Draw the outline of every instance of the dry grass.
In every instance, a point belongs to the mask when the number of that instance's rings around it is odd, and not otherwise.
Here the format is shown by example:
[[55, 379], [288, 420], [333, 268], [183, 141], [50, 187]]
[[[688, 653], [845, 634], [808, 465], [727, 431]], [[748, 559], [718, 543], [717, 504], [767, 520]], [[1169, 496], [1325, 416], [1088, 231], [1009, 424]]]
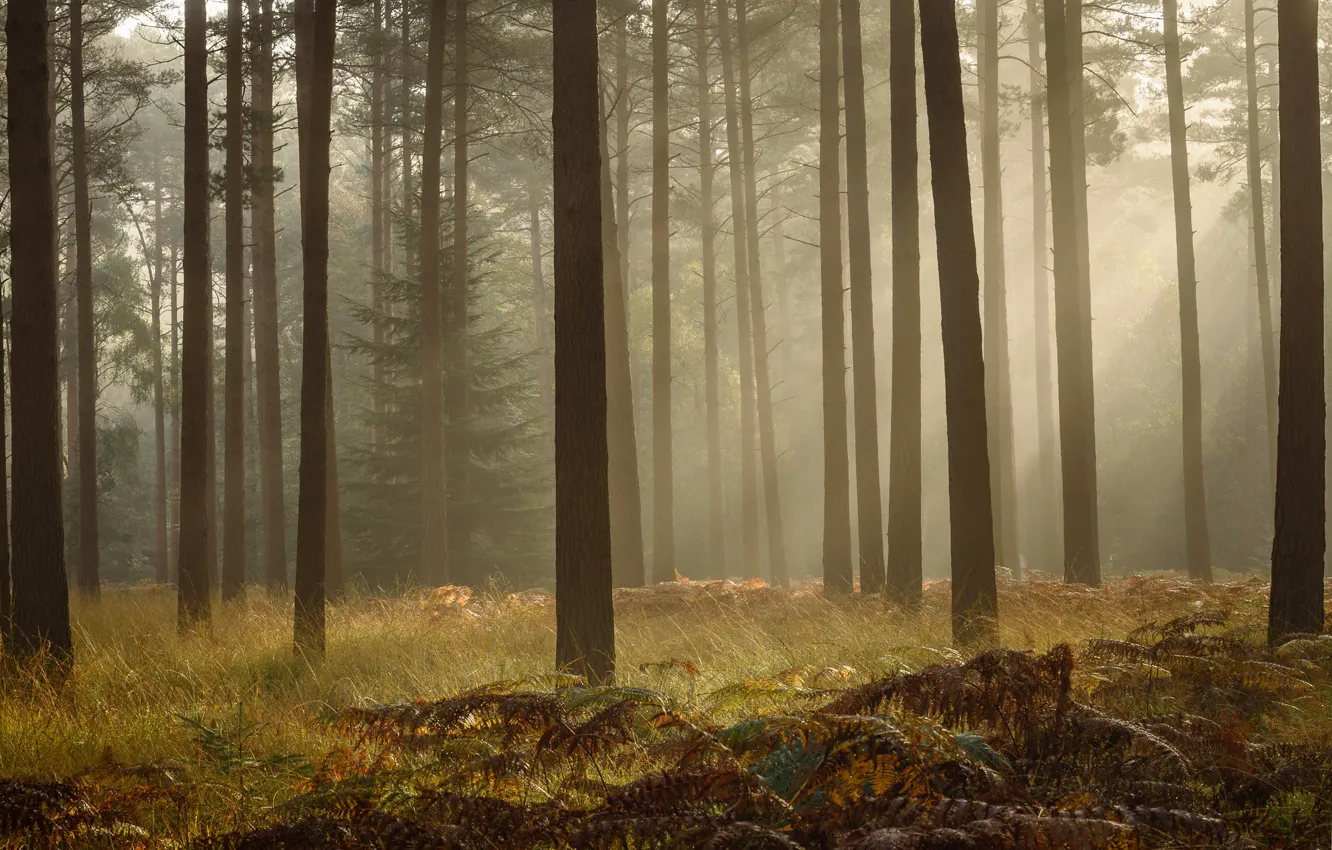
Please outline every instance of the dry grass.
[[[75, 603], [76, 670], [65, 689], [11, 683], [0, 696], [0, 776], [68, 776], [102, 763], [132, 764], [198, 757], [198, 735], [182, 717], [232, 724], [239, 715], [255, 727], [246, 747], [259, 755], [298, 754], [313, 758], [328, 749], [332, 734], [315, 719], [345, 707], [452, 694], [487, 682], [529, 678], [551, 672], [554, 653], [553, 599], [534, 595], [473, 598], [464, 605], [433, 592], [355, 599], [330, 609], [327, 659], [317, 668], [291, 656], [291, 607], [252, 589], [244, 603], [217, 607], [211, 629], [182, 637], [175, 630], [175, 598], [168, 588], [108, 588], [99, 603]], [[877, 599], [826, 600], [812, 587], [791, 592], [710, 585], [678, 585], [618, 593], [617, 645], [621, 683], [704, 693], [732, 682], [795, 667], [850, 666], [854, 681], [950, 658], [947, 583], [929, 584], [923, 611], [909, 615]], [[1164, 620], [1204, 608], [1229, 612], [1236, 623], [1263, 621], [1266, 588], [1255, 579], [1203, 588], [1162, 579], [1132, 579], [1094, 590], [1051, 582], [1002, 584], [1000, 641], [1012, 648], [1044, 650], [1058, 643], [1101, 637], [1118, 638], [1144, 622]], [[701, 671], [695, 682], [638, 670], [640, 665], [670, 659], [689, 660]]]

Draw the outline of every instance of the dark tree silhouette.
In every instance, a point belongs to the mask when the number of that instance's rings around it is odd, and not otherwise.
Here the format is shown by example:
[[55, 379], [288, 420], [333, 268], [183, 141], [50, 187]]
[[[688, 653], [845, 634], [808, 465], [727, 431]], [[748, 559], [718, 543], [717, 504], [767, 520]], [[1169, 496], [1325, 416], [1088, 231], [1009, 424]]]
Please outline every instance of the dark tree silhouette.
[[1274, 341], [1268, 244], [1263, 193], [1262, 154], [1259, 119], [1259, 88], [1257, 72], [1257, 32], [1255, 18], [1255, 0], [1245, 0], [1247, 127], [1246, 150], [1250, 200], [1250, 212], [1256, 274], [1265, 404], [1268, 437], [1269, 471], [1274, 487], [1277, 471], [1278, 409], [1277, 358]]
[[922, 590], [921, 421], [921, 340], [916, 55], [916, 25], [914, 0], [890, 0], [890, 72], [892, 255], [892, 362], [887, 584], [890, 599], [909, 605], [919, 604]]
[[992, 529], [991, 498], [979, 284], [966, 143], [966, 133], [955, 0], [920, 0], [920, 24], [930, 142], [930, 157], [938, 243], [948, 443], [952, 573], [952, 612], [954, 641], [962, 646], [992, 640], [997, 608], [994, 539], [986, 530]]
[[669, 0], [653, 0], [652, 37], [653, 96], [652, 271], [653, 332], [652, 336], [653, 438], [654, 501], [652, 509], [654, 521], [653, 581], [659, 582], [673, 581], [676, 575], [674, 528], [671, 366], [670, 219], [669, 34]]
[[1326, 419], [1324, 388], [1324, 263], [1317, 0], [1278, 0], [1280, 104], [1281, 244], [1280, 404], [1275, 525], [1268, 637], [1274, 645], [1292, 634], [1322, 632], [1324, 625], [1325, 489]]
[[239, 598], [243, 595], [246, 576], [245, 529], [245, 395], [244, 362], [248, 347], [244, 345], [245, 304], [244, 257], [244, 94], [243, 46], [244, 30], [241, 0], [227, 0], [226, 64], [225, 175], [225, 220], [226, 338], [224, 388], [224, 494], [221, 592], [224, 600]]
[[611, 593], [611, 537], [609, 504], [602, 232], [602, 192], [598, 126], [600, 109], [596, 0], [563, 0], [552, 7], [554, 32], [553, 91], [555, 250], [556, 490], [556, 572], [557, 666], [574, 670], [595, 682], [609, 682], [614, 676], [614, 629]]

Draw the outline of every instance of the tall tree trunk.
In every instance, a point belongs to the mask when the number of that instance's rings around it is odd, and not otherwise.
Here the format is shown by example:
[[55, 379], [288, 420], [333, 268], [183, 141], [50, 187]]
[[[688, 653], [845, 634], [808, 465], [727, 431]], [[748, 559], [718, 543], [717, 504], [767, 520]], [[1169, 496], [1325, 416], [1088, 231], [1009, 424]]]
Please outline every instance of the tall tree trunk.
[[[383, 67], [384, 34], [382, 14], [384, 3], [380, 0], [374, 0], [373, 7], [374, 50], [370, 110], [370, 129], [371, 167], [370, 171], [371, 263], [370, 299], [372, 311], [376, 317], [372, 323], [371, 336], [378, 350], [385, 342], [385, 324], [381, 318], [385, 307], [383, 295], [382, 279], [386, 271], [386, 256], [391, 255], [391, 247], [386, 238], [387, 219], [384, 214], [386, 185], [384, 100], [385, 90]], [[382, 448], [384, 441], [384, 414], [380, 407], [379, 393], [371, 396], [371, 410], [375, 423], [371, 429], [371, 444], [377, 451]], [[371, 381], [377, 388], [385, 385], [385, 371], [382, 362], [376, 357], [371, 366]]]
[[597, 141], [600, 108], [596, 0], [563, 0], [554, 6], [553, 114], [554, 156], [556, 375], [558, 391], [556, 417], [556, 566], [557, 666], [570, 669], [594, 682], [611, 682], [615, 663], [608, 466], [604, 308], [601, 168]]
[[950, 518], [951, 528], [953, 636], [956, 644], [965, 645], [993, 640], [997, 605], [993, 537], [977, 530], [992, 528], [983, 349], [979, 302], [979, 281], [973, 223], [955, 3], [921, 0], [920, 13], [936, 228], [938, 241], [948, 442]]
[[635, 0], [622, 0], [616, 30], [616, 172], [615, 179], [617, 236], [621, 269], [621, 280], [627, 291], [630, 282], [629, 261], [629, 233], [630, 211], [629, 207], [630, 159], [630, 125], [632, 106], [628, 75], [628, 17], [636, 5]]
[[1191, 580], [1212, 581], [1203, 462], [1201, 368], [1198, 317], [1196, 268], [1193, 240], [1193, 224], [1178, 20], [1178, 0], [1164, 0], [1164, 34], [1178, 267], [1181, 341], [1184, 508], [1188, 571]]
[[273, 42], [273, 0], [261, 0], [261, 9], [256, 25], [257, 37], [251, 69], [254, 91], [252, 105], [251, 157], [256, 176], [253, 189], [254, 255], [254, 300], [256, 379], [263, 543], [264, 581], [270, 594], [280, 597], [287, 593], [287, 563], [279, 337], [274, 183]]
[[300, 140], [303, 285], [303, 339], [299, 487], [294, 622], [294, 647], [298, 656], [322, 657], [325, 649], [325, 605], [328, 510], [328, 401], [331, 389], [328, 318], [329, 155], [336, 13], [335, 0], [299, 0], [296, 7], [298, 115], [302, 128]]
[[823, 377], [824, 503], [823, 578], [826, 593], [849, 593], [853, 588], [853, 570], [850, 545], [850, 510], [845, 368], [845, 315], [841, 242], [840, 177], [840, 108], [838, 86], [840, 76], [838, 0], [820, 0], [820, 245]]
[[150, 302], [152, 337], [154, 421], [154, 462], [155, 472], [154, 505], [155, 520], [154, 579], [163, 585], [169, 581], [169, 545], [166, 435], [161, 316], [163, 275], [162, 235], [162, 183], [159, 152], [154, 151], [154, 205], [152, 279], [150, 283]]
[[865, 103], [865, 86], [861, 43], [860, 0], [842, 0], [842, 16], [847, 138], [847, 188], [854, 406], [858, 531], [862, 591], [874, 593], [884, 588], [885, 576], [881, 489], [880, 484], [877, 385], [874, 340], [874, 320]]
[[223, 559], [221, 588], [223, 600], [243, 597], [246, 576], [245, 549], [245, 497], [244, 338], [245, 310], [244, 257], [244, 126], [243, 16], [241, 0], [228, 0], [226, 53], [225, 204], [226, 350], [225, 354]]
[[[1077, 322], [1079, 353], [1075, 390], [1079, 409], [1075, 423], [1080, 429], [1080, 445], [1075, 458], [1084, 468], [1081, 474], [1084, 484], [1079, 510], [1084, 512], [1085, 541], [1066, 563], [1066, 576], [1071, 572], [1076, 582], [1099, 586], [1101, 579], [1097, 499], [1098, 485], [1095, 414], [1091, 302], [1087, 162], [1084, 107], [1083, 0], [1066, 0], [1066, 66], [1069, 91], [1069, 122], [1072, 156], [1073, 190], [1073, 217], [1077, 265]], [[1066, 555], [1070, 554], [1066, 535]], [[1061, 445], [1070, 445], [1061, 439]]]
[[469, 280], [468, 107], [468, 0], [456, 0], [455, 49], [453, 58], [454, 104], [454, 168], [452, 273], [450, 277], [451, 311], [448, 402], [448, 420], [454, 426], [448, 448], [448, 500], [453, 507], [449, 511], [449, 565], [457, 580], [464, 583], [482, 582], [486, 577], [477, 574], [471, 556], [473, 524], [470, 505], [470, 451], [468, 435], [470, 419], [468, 345]]
[[169, 283], [170, 335], [171, 402], [170, 443], [168, 454], [168, 485], [174, 487], [168, 506], [170, 517], [170, 535], [177, 540], [175, 559], [169, 563], [169, 581], [178, 581], [180, 516], [180, 503], [182, 392], [180, 347], [180, 312], [178, 278], [181, 267], [180, 251], [173, 234], [172, 240]]
[[326, 366], [325, 417], [327, 426], [326, 447], [326, 505], [327, 515], [325, 535], [325, 588], [327, 599], [335, 601], [343, 600], [346, 592], [345, 564], [340, 496], [332, 362], [330, 345]]
[[755, 441], [755, 414], [751, 290], [749, 279], [749, 252], [746, 245], [749, 232], [746, 222], [742, 142], [729, 16], [728, 0], [719, 0], [719, 38], [722, 54], [732, 215], [740, 387], [742, 530], [742, 572], [747, 578], [761, 575], [760, 524], [758, 505], [758, 458]]
[[182, 396], [180, 524], [178, 582], [178, 617], [181, 630], [210, 618], [212, 576], [209, 553], [213, 546], [209, 516], [208, 446], [211, 423], [209, 382], [212, 323], [212, 298], [209, 262], [209, 178], [207, 28], [205, 0], [185, 0], [185, 46], [184, 229], [184, 309], [182, 341]]
[[1255, 19], [1255, 0], [1245, 0], [1247, 116], [1247, 155], [1251, 224], [1257, 284], [1258, 310], [1260, 328], [1270, 476], [1275, 487], [1277, 463], [1278, 405], [1277, 368], [1272, 318], [1268, 250], [1264, 208], [1261, 143], [1259, 121], [1259, 93], [1257, 71], [1257, 37]]
[[23, 215], [11, 215], [12, 355], [10, 412], [13, 430], [13, 489], [24, 497], [15, 501], [11, 518], [13, 573], [13, 652], [22, 659], [47, 651], [60, 664], [72, 660], [61, 491], [58, 310], [56, 256], [56, 213], [53, 194], [52, 132], [48, 93], [52, 70], [49, 63], [47, 5], [39, 0], [12, 0], [6, 7], [6, 52], [8, 168], [12, 210], [23, 210]]
[[653, 578], [655, 582], [673, 581], [676, 575], [674, 534], [671, 333], [669, 67], [669, 0], [653, 0], [652, 46], [653, 64], [653, 153], [652, 236], [653, 366], [654, 550]]
[[2, 304], [0, 304], [0, 647], [8, 651], [12, 645], [12, 584], [10, 546], [10, 536], [7, 459], [8, 453], [5, 410], [5, 376], [7, 355], [4, 328], [5, 318]]
[[784, 586], [790, 585], [778, 473], [775, 428], [765, 306], [760, 259], [760, 243], [753, 105], [749, 56], [749, 37], [746, 0], [736, 0], [740, 103], [742, 112], [742, 131], [748, 259], [747, 270], [749, 280], [760, 453], [762, 462], [768, 551], [774, 583]]
[[439, 585], [449, 582], [444, 432], [443, 378], [443, 325], [439, 223], [440, 209], [440, 163], [442, 147], [442, 92], [447, 34], [446, 30], [447, 0], [431, 0], [423, 146], [420, 235], [421, 323], [422, 508], [421, 519], [421, 579]]
[[906, 605], [919, 605], [922, 590], [921, 377], [920, 254], [918, 179], [916, 52], [916, 26], [913, 0], [890, 0], [890, 42], [891, 186], [893, 267], [891, 420], [887, 581], [890, 599]]
[[1097, 538], [1096, 487], [1085, 455], [1095, 447], [1087, 444], [1089, 404], [1083, 361], [1090, 352], [1084, 350], [1083, 290], [1078, 248], [1076, 147], [1074, 141], [1081, 128], [1075, 126], [1070, 79], [1081, 74], [1071, 68], [1064, 0], [1045, 0], [1052, 204], [1054, 227], [1054, 265], [1059, 414], [1063, 501], [1064, 571], [1066, 582], [1099, 584], [1099, 562]]
[[1280, 104], [1281, 231], [1281, 271], [1280, 402], [1277, 488], [1268, 638], [1275, 645], [1294, 633], [1321, 633], [1324, 626], [1325, 487], [1326, 419], [1324, 392], [1324, 255], [1317, 0], [1278, 0]]
[[528, 188], [529, 202], [529, 224], [533, 295], [534, 321], [536, 337], [538, 392], [539, 402], [545, 428], [549, 429], [549, 435], [543, 442], [549, 457], [553, 462], [554, 390], [551, 360], [553, 353], [551, 349], [549, 335], [549, 320], [550, 305], [544, 277], [544, 253], [541, 220], [541, 196], [539, 171], [534, 161]]
[[[413, 217], [413, 177], [412, 130], [414, 123], [411, 94], [416, 82], [413, 72], [411, 50], [412, 43], [411, 30], [411, 16], [407, 0], [401, 2], [401, 63], [402, 78], [400, 86], [402, 185], [402, 201], [401, 212], [403, 221], [411, 221]], [[413, 247], [410, 240], [405, 240], [404, 251], [407, 269], [410, 275], [415, 260]], [[432, 15], [435, 0], [431, 0]], [[444, 38], [442, 28], [440, 38]]]
[[630, 360], [627, 291], [621, 278], [616, 211], [612, 197], [607, 117], [601, 121], [601, 184], [604, 275], [604, 311], [608, 416], [607, 429], [613, 585], [617, 587], [642, 587], [645, 582], [641, 496], [634, 414], [634, 402]]
[[714, 173], [712, 123], [709, 43], [712, 36], [707, 26], [707, 0], [696, 0], [698, 128], [699, 138], [700, 224], [702, 249], [703, 305], [708, 494], [709, 502], [709, 553], [711, 574], [720, 577], [728, 576], [725, 546], [725, 520], [722, 465], [719, 386], [719, 366], [716, 276], [716, 231], [713, 190]]
[[1037, 475], [1032, 502], [1032, 521], [1029, 526], [1034, 538], [1029, 548], [1029, 555], [1037, 569], [1048, 571], [1061, 560], [1058, 551], [1058, 503], [1054, 496], [1058, 487], [1056, 464], [1056, 427], [1054, 417], [1053, 386], [1050, 344], [1050, 290], [1048, 272], [1046, 155], [1043, 122], [1045, 102], [1040, 44], [1042, 32], [1037, 0], [1027, 0], [1027, 32], [1029, 51], [1033, 206], [1032, 213], [1032, 240], [1037, 434], [1038, 446]]
[[91, 204], [89, 196], [85, 109], [85, 80], [83, 67], [82, 0], [70, 0], [70, 70], [73, 178], [75, 203], [76, 285], [77, 300], [79, 463], [79, 541], [78, 586], [81, 593], [96, 598], [100, 589], [100, 563], [98, 517], [96, 402], [98, 397], [94, 330], [91, 235]]
[[984, 207], [984, 337], [986, 372], [987, 417], [991, 465], [991, 495], [994, 541], [999, 563], [1018, 574], [1021, 570], [1018, 537], [1017, 494], [1005, 270], [999, 99], [999, 0], [983, 0], [980, 10], [983, 44], [980, 83], [982, 102], [982, 156]]

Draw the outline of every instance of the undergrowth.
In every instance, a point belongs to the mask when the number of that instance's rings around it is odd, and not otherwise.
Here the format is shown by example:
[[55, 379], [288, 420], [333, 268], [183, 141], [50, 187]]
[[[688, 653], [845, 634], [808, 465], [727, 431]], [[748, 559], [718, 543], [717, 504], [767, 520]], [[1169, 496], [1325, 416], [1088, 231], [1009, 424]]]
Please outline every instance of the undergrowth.
[[826, 600], [817, 591], [690, 583], [622, 593], [617, 600], [619, 684], [598, 688], [550, 671], [552, 607], [544, 596], [493, 594], [476, 600], [457, 590], [353, 601], [333, 610], [328, 661], [314, 669], [287, 660], [283, 606], [260, 599], [223, 611], [211, 634], [178, 638], [154, 619], [168, 598], [160, 588], [112, 593], [98, 607], [80, 610], [78, 672], [63, 688], [10, 680], [0, 702], [0, 824], [3, 846], [262, 848], [935, 848], [1326, 847], [1332, 822], [1332, 738], [1325, 738], [1332, 637], [1303, 636], [1271, 650], [1262, 639], [1266, 585], [1254, 580], [1200, 587], [1163, 579], [1133, 579], [1095, 590], [1039, 582], [1002, 585], [1002, 647], [967, 657], [946, 646], [947, 586], [930, 586], [922, 612], [907, 614], [875, 599]]

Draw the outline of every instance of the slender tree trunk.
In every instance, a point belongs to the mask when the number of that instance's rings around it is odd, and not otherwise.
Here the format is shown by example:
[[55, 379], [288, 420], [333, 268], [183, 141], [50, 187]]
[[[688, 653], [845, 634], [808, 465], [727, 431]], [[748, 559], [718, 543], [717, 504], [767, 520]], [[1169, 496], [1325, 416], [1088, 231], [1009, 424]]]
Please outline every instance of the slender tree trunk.
[[1293, 634], [1322, 632], [1324, 625], [1326, 414], [1324, 396], [1324, 254], [1317, 0], [1278, 0], [1280, 106], [1281, 228], [1281, 276], [1280, 401], [1277, 488], [1268, 638], [1275, 645]]
[[329, 431], [328, 404], [331, 386], [328, 320], [328, 287], [329, 155], [336, 13], [335, 0], [298, 0], [296, 8], [298, 116], [302, 128], [300, 141], [303, 284], [303, 344], [299, 486], [294, 622], [294, 648], [298, 656], [322, 658], [325, 648], [325, 596], [327, 576], [328, 479]]
[[597, 142], [600, 107], [597, 60], [597, 21], [595, 0], [563, 0], [554, 6], [553, 117], [554, 153], [556, 380], [558, 389], [556, 432], [556, 566], [557, 666], [577, 672], [593, 682], [611, 682], [615, 663], [608, 467], [604, 307], [601, 167]]
[[443, 377], [443, 325], [439, 223], [440, 209], [440, 162], [442, 146], [442, 95], [445, 51], [447, 43], [446, 20], [448, 0], [431, 0], [430, 29], [426, 77], [425, 119], [422, 176], [420, 235], [421, 317], [422, 512], [421, 517], [421, 579], [439, 585], [448, 584], [450, 573], [448, 560], [444, 430]]
[[742, 531], [742, 572], [747, 578], [761, 575], [760, 524], [758, 504], [758, 457], [755, 441], [755, 414], [751, 290], [749, 279], [749, 252], [746, 245], [749, 232], [746, 221], [742, 143], [728, 4], [727, 0], [719, 0], [719, 37], [722, 54], [731, 196], [740, 384]]
[[753, 104], [749, 55], [749, 37], [746, 0], [736, 0], [740, 103], [742, 112], [742, 131], [748, 259], [747, 270], [749, 280], [760, 453], [762, 462], [768, 551], [774, 583], [789, 586], [789, 569], [787, 560], [778, 468], [766, 317], [760, 257], [760, 243]]
[[850, 544], [850, 507], [845, 370], [845, 316], [841, 243], [840, 176], [840, 109], [838, 86], [840, 74], [838, 0], [820, 0], [820, 246], [823, 368], [824, 506], [823, 572], [825, 593], [844, 593], [853, 590], [853, 573]]
[[260, 490], [263, 536], [264, 582], [270, 594], [281, 597], [287, 592], [287, 563], [279, 337], [274, 183], [273, 94], [273, 0], [261, 0], [261, 11], [257, 22], [256, 59], [251, 66], [254, 88], [251, 141], [256, 181], [253, 189], [254, 253], [254, 303], [257, 411], [259, 424]]
[[[402, 219], [410, 222], [413, 218], [413, 177], [412, 130], [414, 122], [411, 93], [416, 81], [413, 72], [411, 50], [412, 43], [411, 28], [411, 14], [406, 0], [402, 0], [401, 9], [401, 50], [402, 78], [400, 88], [402, 184]], [[415, 262], [413, 246], [409, 240], [405, 240], [404, 251], [407, 269], [410, 274]], [[433, 5], [436, 0], [431, 0], [431, 9], [433, 15]], [[442, 28], [440, 38], [444, 38]]]
[[[376, 317], [372, 324], [371, 335], [378, 350], [385, 342], [385, 324], [381, 319], [384, 309], [382, 278], [386, 271], [386, 256], [391, 254], [391, 246], [386, 239], [387, 218], [384, 214], [386, 185], [385, 152], [384, 138], [386, 134], [384, 112], [385, 86], [383, 68], [384, 31], [382, 17], [383, 1], [374, 0], [374, 50], [370, 106], [371, 188], [370, 204], [371, 222], [371, 270], [370, 299], [372, 311]], [[371, 429], [371, 444], [377, 451], [382, 448], [384, 440], [383, 412], [380, 408], [379, 393], [371, 395], [371, 410], [375, 423]], [[371, 381], [377, 388], [385, 384], [385, 372], [381, 360], [375, 359], [371, 369]]]
[[1043, 122], [1045, 103], [1040, 45], [1042, 32], [1037, 0], [1027, 0], [1028, 62], [1030, 73], [1032, 176], [1033, 196], [1032, 229], [1036, 402], [1038, 451], [1037, 476], [1032, 502], [1034, 519], [1029, 526], [1035, 538], [1028, 550], [1037, 569], [1048, 571], [1061, 560], [1058, 551], [1058, 503], [1054, 496], [1058, 487], [1056, 464], [1056, 427], [1054, 417], [1053, 386], [1050, 344], [1050, 290], [1048, 273], [1046, 156]]
[[7, 135], [11, 209], [24, 211], [11, 217], [12, 350], [11, 401], [14, 491], [24, 496], [14, 501], [11, 525], [13, 552], [13, 651], [21, 660], [47, 651], [58, 664], [72, 661], [61, 492], [58, 310], [56, 256], [56, 212], [54, 208], [51, 127], [48, 92], [52, 72], [48, 57], [48, 6], [39, 0], [11, 0], [6, 9]]
[[326, 566], [325, 571], [325, 588], [327, 599], [334, 601], [341, 601], [346, 594], [345, 565], [339, 479], [331, 345], [326, 366], [325, 419], [327, 425], [326, 448], [326, 503], [327, 515], [325, 537]]
[[655, 582], [673, 581], [676, 575], [674, 531], [671, 336], [669, 69], [669, 0], [653, 0], [652, 48], [653, 62], [653, 187], [652, 191], [653, 347], [654, 562], [652, 575]]
[[[1076, 461], [1084, 467], [1080, 477], [1083, 482], [1079, 508], [1086, 516], [1080, 523], [1084, 529], [1084, 540], [1070, 553], [1066, 528], [1066, 576], [1071, 573], [1075, 582], [1098, 586], [1101, 580], [1099, 540], [1097, 449], [1096, 445], [1091, 304], [1087, 164], [1083, 85], [1084, 70], [1083, 45], [1083, 0], [1066, 0], [1066, 61], [1073, 182], [1073, 215], [1077, 268], [1077, 324], [1079, 352], [1075, 389], [1078, 411], [1075, 424], [1080, 430], [1080, 446], [1075, 455]], [[1062, 447], [1071, 444], [1061, 438]]]
[[629, 261], [630, 185], [630, 125], [632, 106], [628, 75], [628, 18], [635, 5], [634, 0], [622, 0], [616, 31], [616, 173], [615, 180], [617, 233], [622, 282], [627, 292], [630, 280]]
[[612, 556], [612, 580], [615, 587], [642, 587], [645, 582], [641, 497], [634, 415], [634, 404], [629, 345], [627, 291], [620, 276], [622, 269], [618, 252], [618, 232], [610, 178], [609, 130], [608, 119], [601, 121], [601, 186], [604, 275], [604, 313], [608, 417], [607, 428]]
[[999, 96], [999, 0], [983, 0], [980, 10], [983, 44], [980, 83], [982, 102], [982, 145], [984, 208], [984, 336], [986, 371], [987, 418], [990, 450], [994, 540], [999, 563], [1020, 575], [1021, 569], [1018, 538], [1017, 494], [1005, 270]]
[[454, 104], [454, 171], [452, 267], [450, 293], [452, 298], [449, 340], [451, 344], [448, 395], [448, 419], [453, 425], [452, 438], [448, 446], [448, 500], [453, 507], [447, 512], [450, 522], [448, 558], [451, 570], [458, 580], [465, 583], [481, 582], [485, 578], [477, 574], [471, 556], [473, 524], [470, 505], [470, 452], [468, 435], [470, 418], [468, 346], [469, 279], [468, 108], [468, 0], [456, 0], [455, 48], [453, 58]]
[[699, 132], [700, 226], [702, 246], [703, 307], [705, 369], [705, 392], [709, 510], [709, 549], [711, 574], [721, 577], [727, 576], [720, 417], [718, 329], [716, 279], [716, 226], [714, 216], [713, 184], [715, 171], [713, 152], [709, 43], [712, 37], [707, 25], [707, 0], [697, 0], [696, 6], [698, 123]]
[[79, 540], [78, 585], [81, 594], [97, 597], [100, 589], [100, 570], [98, 516], [96, 404], [97, 388], [92, 271], [91, 222], [85, 112], [85, 80], [83, 67], [82, 0], [70, 0], [70, 71], [73, 177], [75, 202], [76, 288], [77, 299], [79, 463]]
[[1181, 344], [1184, 507], [1188, 571], [1191, 579], [1208, 582], [1212, 580], [1203, 462], [1201, 368], [1198, 317], [1196, 268], [1193, 240], [1193, 225], [1178, 21], [1178, 0], [1164, 0], [1164, 27], [1168, 100], [1179, 284]]
[[[179, 247], [174, 243], [174, 235], [171, 252], [169, 290], [170, 312], [170, 330], [171, 408], [168, 484], [175, 487], [168, 504], [170, 515], [170, 533], [179, 543], [180, 521], [180, 501], [182, 392], [180, 346], [180, 305], [178, 299], [178, 272], [180, 268]], [[169, 580], [177, 581], [180, 551], [177, 544], [175, 559], [169, 563]]]
[[860, 0], [842, 0], [847, 139], [847, 188], [852, 342], [857, 499], [861, 588], [863, 592], [878, 593], [885, 583], [882, 501], [880, 482], [877, 385], [874, 340], [874, 322], [864, 76], [861, 39]]
[[1269, 467], [1272, 485], [1275, 487], [1277, 464], [1278, 404], [1277, 367], [1272, 317], [1267, 236], [1265, 226], [1257, 67], [1257, 37], [1255, 19], [1255, 0], [1245, 0], [1247, 115], [1247, 155], [1251, 224], [1257, 283], [1258, 310], [1261, 340], [1265, 405], [1267, 420]]
[[209, 619], [212, 581], [209, 553], [213, 546], [209, 509], [208, 455], [210, 420], [209, 364], [212, 327], [212, 297], [209, 263], [209, 179], [207, 29], [205, 0], [185, 0], [185, 58], [184, 237], [184, 306], [182, 352], [182, 397], [180, 525], [178, 581], [178, 617], [181, 630]]
[[949, 236], [938, 240], [947, 421], [952, 565], [953, 638], [960, 646], [993, 640], [997, 605], [993, 537], [976, 530], [992, 528], [983, 350], [975, 237], [972, 214], [955, 3], [921, 0], [920, 10], [936, 231]]
[[537, 370], [539, 402], [545, 428], [549, 429], [549, 435], [544, 444], [550, 460], [554, 458], [553, 430], [554, 424], [554, 391], [551, 361], [552, 353], [549, 336], [549, 297], [546, 290], [543, 256], [544, 252], [541, 219], [541, 196], [538, 170], [534, 164], [533, 173], [529, 180], [530, 243], [533, 290], [534, 321], [536, 333]]
[[243, 597], [246, 574], [245, 551], [245, 511], [244, 326], [245, 301], [244, 266], [244, 126], [243, 16], [241, 0], [228, 0], [226, 49], [225, 202], [226, 350], [225, 354], [223, 559], [221, 589], [224, 601]]
[[1089, 387], [1085, 385], [1084, 359], [1091, 353], [1084, 347], [1083, 287], [1079, 259], [1076, 148], [1074, 137], [1080, 134], [1071, 99], [1075, 96], [1069, 83], [1079, 66], [1071, 63], [1064, 0], [1045, 0], [1052, 204], [1054, 227], [1055, 310], [1063, 503], [1064, 577], [1070, 583], [1100, 584], [1095, 481], [1091, 474], [1095, 463], [1085, 460], [1089, 450], [1094, 456], [1094, 443], [1088, 446]]
[[7, 467], [8, 458], [5, 407], [6, 393], [5, 378], [7, 353], [5, 343], [3, 303], [0, 303], [0, 647], [8, 651], [12, 645], [12, 585], [10, 547], [10, 519], [8, 493], [9, 479]]
[[893, 270], [891, 421], [887, 582], [890, 599], [906, 605], [919, 605], [922, 589], [921, 420], [921, 361], [920, 272], [917, 123], [916, 26], [913, 0], [891, 0], [890, 13], [891, 183]]
[[168, 478], [167, 463], [161, 315], [163, 275], [162, 236], [162, 194], [160, 154], [154, 151], [154, 209], [152, 275], [150, 294], [150, 308], [151, 314], [154, 410], [154, 459], [155, 473], [154, 506], [155, 519], [154, 578], [160, 585], [169, 581], [169, 541], [167, 484]]

